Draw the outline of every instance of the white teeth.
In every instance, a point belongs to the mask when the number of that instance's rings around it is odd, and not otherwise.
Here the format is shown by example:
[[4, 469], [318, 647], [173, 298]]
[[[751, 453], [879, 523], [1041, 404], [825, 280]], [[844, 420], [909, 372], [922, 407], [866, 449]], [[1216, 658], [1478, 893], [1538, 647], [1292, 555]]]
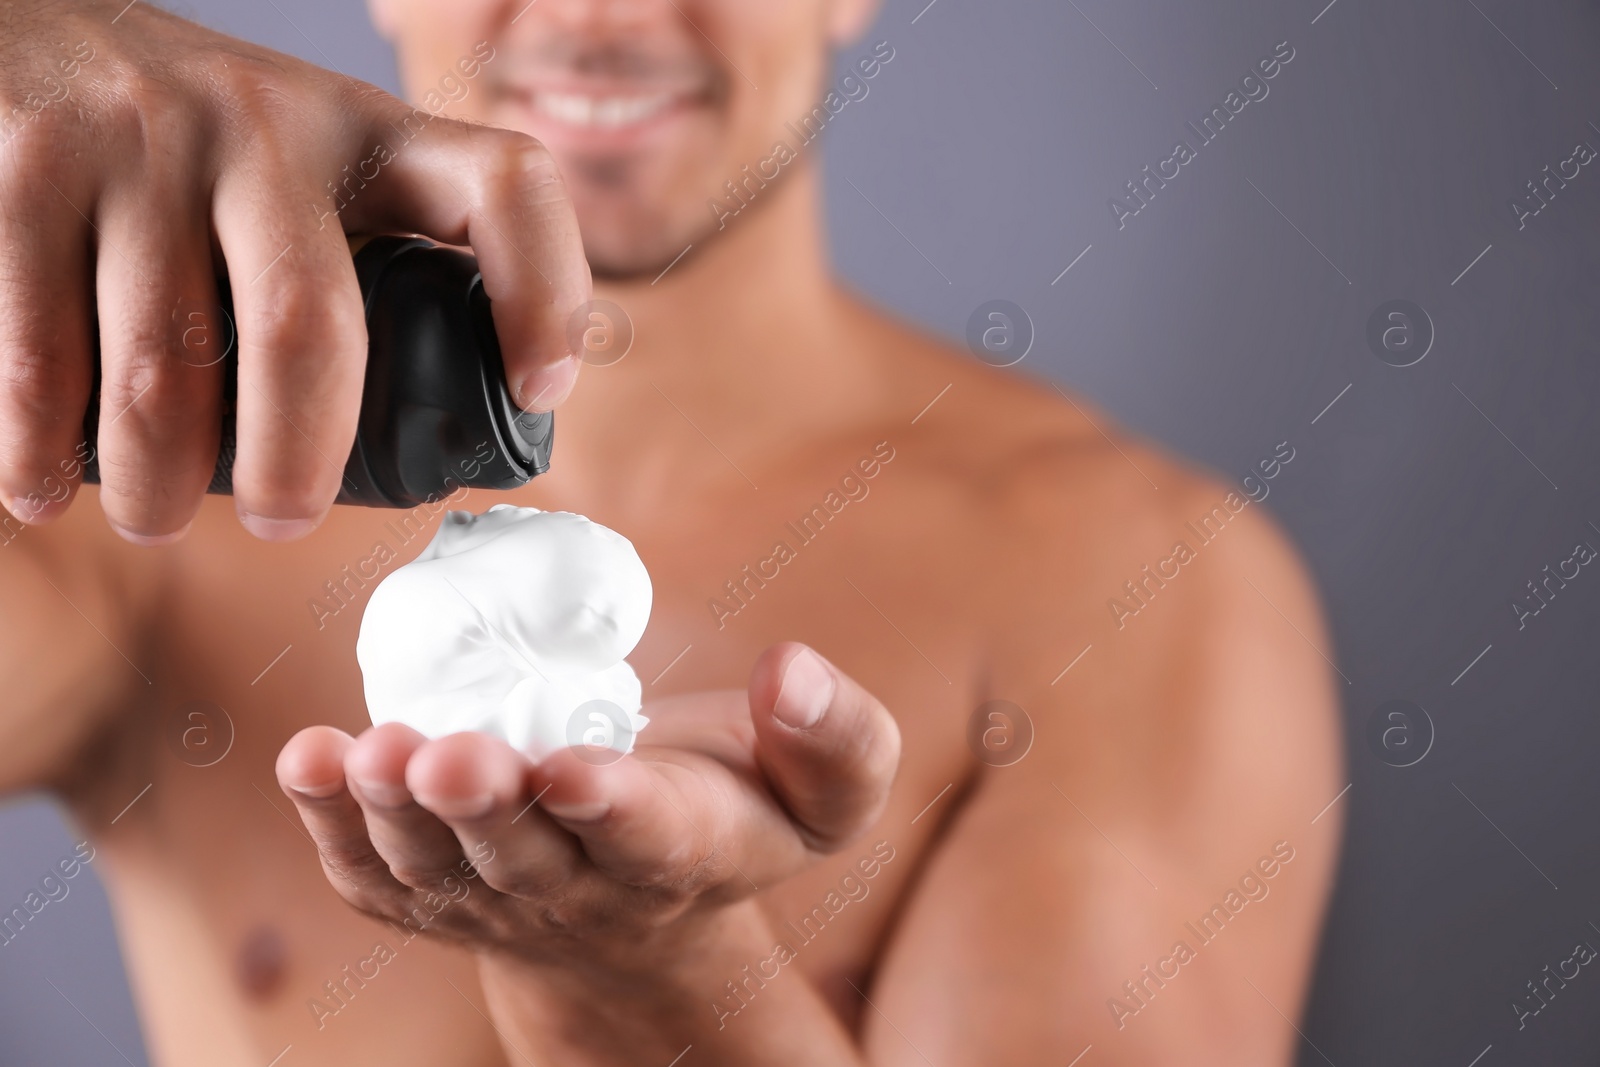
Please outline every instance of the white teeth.
[[547, 115], [568, 125], [614, 128], [641, 122], [662, 110], [674, 100], [673, 95], [667, 93], [644, 96], [611, 96], [600, 98], [587, 95], [544, 91], [536, 94], [536, 106]]

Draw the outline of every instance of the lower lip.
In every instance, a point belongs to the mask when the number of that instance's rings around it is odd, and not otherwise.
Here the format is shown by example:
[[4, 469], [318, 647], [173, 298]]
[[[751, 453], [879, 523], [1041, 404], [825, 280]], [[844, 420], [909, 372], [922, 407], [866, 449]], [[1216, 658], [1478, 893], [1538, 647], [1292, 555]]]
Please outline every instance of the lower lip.
[[637, 121], [617, 126], [605, 126], [568, 123], [540, 109], [524, 99], [507, 101], [507, 109], [515, 116], [511, 124], [538, 138], [555, 152], [592, 153], [596, 154], [625, 152], [643, 148], [669, 135], [672, 130], [705, 106], [697, 100], [677, 99], [650, 115]]

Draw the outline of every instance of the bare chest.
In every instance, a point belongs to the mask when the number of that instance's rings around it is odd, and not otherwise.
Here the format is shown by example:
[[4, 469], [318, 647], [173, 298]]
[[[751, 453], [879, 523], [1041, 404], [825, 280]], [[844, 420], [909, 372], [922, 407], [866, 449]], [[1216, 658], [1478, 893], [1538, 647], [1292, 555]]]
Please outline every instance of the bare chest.
[[[303, 726], [325, 722], [355, 733], [367, 725], [354, 647], [362, 607], [376, 582], [425, 543], [436, 516], [401, 514], [343, 516], [312, 542], [285, 550], [233, 540], [189, 559], [163, 653], [163, 739], [152, 770], [151, 815], [159, 820], [163, 877], [189, 908], [128, 906], [130, 962], [151, 1006], [153, 1035], [182, 1032], [195, 1002], [210, 1003], [229, 1034], [270, 1055], [296, 1038], [331, 1055], [392, 1044], [395, 1063], [426, 1054], [429, 1033], [473, 1034], [446, 1057], [460, 1063], [465, 1043], [493, 1064], [500, 1055], [484, 1020], [470, 956], [423, 940], [396, 952], [379, 977], [357, 988], [342, 978], [389, 935], [345, 906], [323, 880], [315, 855], [275, 785], [272, 764], [281, 745]], [[959, 795], [969, 764], [963, 733], [974, 690], [972, 644], [960, 618], [957, 584], [940, 580], [939, 545], [914, 538], [889, 495], [860, 477], [848, 485], [780, 493], [707, 529], [676, 520], [625, 532], [635, 541], [656, 585], [651, 625], [631, 658], [647, 699], [709, 688], [742, 688], [756, 654], [776, 640], [806, 640], [880, 696], [900, 721], [905, 753], [891, 806], [873, 833], [782, 885], [759, 887], [775, 943], [706, 994], [706, 1012], [739, 1007], [775, 981], [814, 981], [847, 1019], [853, 1017], [853, 993], [889, 936], [897, 902], [914, 890], [918, 862]], [[226, 539], [232, 516], [209, 504], [204, 520]], [[330, 982], [344, 992], [335, 1017], [312, 1009], [328, 1002]], [[184, 967], [174, 967], [173, 943], [194, 946]]]

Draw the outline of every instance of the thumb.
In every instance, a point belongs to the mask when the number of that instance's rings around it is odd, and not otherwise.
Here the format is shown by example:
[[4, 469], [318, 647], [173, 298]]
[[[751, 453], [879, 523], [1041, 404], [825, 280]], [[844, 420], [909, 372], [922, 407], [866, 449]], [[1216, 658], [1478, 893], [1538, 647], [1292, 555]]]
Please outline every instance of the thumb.
[[757, 739], [756, 757], [773, 791], [788, 811], [806, 845], [816, 852], [833, 852], [873, 824], [885, 806], [899, 762], [901, 737], [895, 720], [877, 699], [806, 645], [785, 642], [764, 651], [753, 669], [749, 690], [751, 716]]

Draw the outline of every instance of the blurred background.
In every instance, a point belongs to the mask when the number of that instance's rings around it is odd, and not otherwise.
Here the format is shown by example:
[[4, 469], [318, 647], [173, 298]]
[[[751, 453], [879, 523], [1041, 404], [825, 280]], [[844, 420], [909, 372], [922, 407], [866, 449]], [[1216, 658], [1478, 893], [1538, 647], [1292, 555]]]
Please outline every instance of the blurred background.
[[[1600, 735], [1594, 695], [1600, 682], [1600, 575], [1585, 567], [1534, 615], [1512, 606], [1586, 542], [1600, 548], [1596, 495], [1600, 230], [1600, 11], [1591, 0], [1272, 0], [1006, 0], [889, 0], [867, 41], [890, 41], [896, 59], [821, 137], [837, 269], [882, 305], [958, 339], [987, 300], [1018, 304], [1031, 324], [1033, 345], [1015, 371], [1057, 379], [1093, 398], [1130, 427], [1236, 480], [1281, 441], [1296, 449], [1266, 500], [1306, 552], [1332, 616], [1349, 744], [1348, 839], [1300, 1049], [1302, 1064], [1565, 1064], [1600, 1060], [1600, 978], [1578, 978], [1520, 1031], [1513, 999], [1582, 940], [1600, 947]], [[0, 956], [0, 1065], [146, 1063], [110, 920], [92, 868]], [[180, 0], [172, 9], [214, 27], [397, 90], [393, 61], [356, 0]], [[23, 798], [0, 807], [0, 902], [21, 898], [73, 840], [49, 803]], [[1190, 131], [1274, 49], [1293, 57], [1209, 144]], [[1165, 161], [1181, 138], [1197, 155], [1142, 204], [1126, 186]]]

